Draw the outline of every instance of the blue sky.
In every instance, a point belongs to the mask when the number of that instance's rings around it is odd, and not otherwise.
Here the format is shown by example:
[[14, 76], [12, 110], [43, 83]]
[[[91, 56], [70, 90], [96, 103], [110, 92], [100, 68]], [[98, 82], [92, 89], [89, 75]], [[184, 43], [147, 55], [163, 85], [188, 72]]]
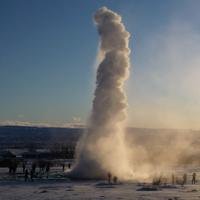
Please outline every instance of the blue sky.
[[164, 1], [158, 0], [71, 0], [0, 0], [0, 7], [0, 99], [0, 122], [17, 121], [59, 123], [78, 121], [85, 122], [89, 115], [92, 103], [95, 75], [94, 65], [98, 46], [98, 35], [92, 20], [92, 15], [99, 7], [106, 6], [122, 15], [123, 21], [131, 35], [130, 46], [132, 50], [131, 57], [131, 71], [130, 78], [127, 84], [127, 93], [129, 104], [128, 115], [128, 124], [132, 126], [144, 127], [181, 128], [200, 128], [198, 121], [200, 110], [200, 91], [199, 86], [200, 60], [199, 55], [200, 29], [199, 12], [200, 2], [196, 0], [168, 0]]

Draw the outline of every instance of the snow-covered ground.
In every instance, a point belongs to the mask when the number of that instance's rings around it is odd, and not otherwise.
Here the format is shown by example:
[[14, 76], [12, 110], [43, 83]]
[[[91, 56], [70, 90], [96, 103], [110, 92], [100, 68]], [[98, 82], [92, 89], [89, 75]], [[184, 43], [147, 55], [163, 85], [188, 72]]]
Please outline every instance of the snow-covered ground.
[[[29, 181], [25, 183], [23, 177], [17, 176], [17, 179], [5, 179], [7, 175], [5, 175], [4, 180], [2, 178], [0, 181], [0, 200], [75, 200], [79, 199], [84, 200], [102, 199], [109, 200], [114, 200], [118, 199], [124, 200], [128, 199], [137, 200], [194, 200], [200, 199], [200, 186], [198, 182], [195, 186], [191, 184], [191, 172], [187, 171], [190, 176], [188, 176], [188, 181], [185, 186], [177, 185], [169, 185], [157, 187], [150, 184], [139, 184], [134, 182], [130, 182], [118, 184], [109, 184], [105, 181], [73, 181], [66, 178], [62, 175], [61, 171], [54, 169], [49, 179], [44, 178], [34, 180], [34, 182]], [[200, 176], [200, 174], [196, 168], [197, 176], [197, 180]], [[6, 170], [5, 168], [0, 174], [6, 174]], [[55, 176], [55, 172], [60, 175]]]
[[189, 199], [193, 200], [200, 199], [200, 194], [199, 185], [191, 185], [170, 187], [161, 188], [155, 191], [148, 191], [145, 187], [137, 185], [136, 183], [125, 183], [117, 185], [109, 185], [106, 183], [95, 181], [47, 181], [31, 182], [27, 183], [16, 181], [9, 181], [5, 182], [0, 182], [0, 199], [3, 200], [70, 200], [85, 199], [89, 200], [96, 199], [103, 199], [114, 200], [118, 199], [149, 200], [178, 200]]

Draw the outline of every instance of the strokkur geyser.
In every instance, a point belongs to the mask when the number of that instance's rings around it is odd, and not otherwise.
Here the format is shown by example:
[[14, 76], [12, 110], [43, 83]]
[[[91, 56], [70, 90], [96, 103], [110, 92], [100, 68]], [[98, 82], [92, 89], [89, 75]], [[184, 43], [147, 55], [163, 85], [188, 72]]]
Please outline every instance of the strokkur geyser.
[[70, 175], [79, 178], [104, 178], [107, 174], [109, 172], [117, 176], [122, 179], [127, 179], [132, 176], [132, 172], [128, 157], [129, 153], [125, 143], [124, 134], [124, 124], [126, 117], [126, 111], [127, 105], [126, 96], [124, 90], [124, 84], [129, 74], [129, 65], [130, 67], [129, 57], [130, 51], [129, 46], [129, 40], [130, 34], [126, 30], [121, 20], [121, 16], [105, 7], [101, 7], [94, 15], [94, 20], [97, 27], [100, 38], [100, 47], [99, 52], [101, 55], [101, 59], [97, 70], [96, 81], [96, 87], [94, 95], [93, 106], [88, 126], [88, 129], [84, 136], [80, 141], [77, 147], [77, 162]]

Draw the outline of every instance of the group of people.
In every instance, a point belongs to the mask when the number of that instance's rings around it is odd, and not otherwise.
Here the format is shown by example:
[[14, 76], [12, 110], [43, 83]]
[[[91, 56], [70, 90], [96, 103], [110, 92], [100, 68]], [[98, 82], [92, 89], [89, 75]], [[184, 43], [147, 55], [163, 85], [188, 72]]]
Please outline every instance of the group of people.
[[[182, 179], [181, 184], [184, 185], [187, 183], [187, 175], [188, 174], [184, 173]], [[195, 172], [193, 173], [192, 174], [192, 181], [191, 179], [192, 184], [196, 184], [197, 180], [197, 178], [195, 177], [197, 177]], [[172, 184], [178, 183], [178, 179], [176, 178], [174, 174], [172, 174]]]
[[[39, 178], [46, 177], [48, 180], [50, 171], [51, 163], [52, 162], [42, 160], [34, 161], [33, 160], [32, 164], [28, 164], [27, 161], [23, 161], [22, 163], [18, 162], [15, 160], [11, 160], [8, 164], [9, 174], [16, 178], [16, 176], [18, 165], [19, 165], [22, 167], [24, 180], [26, 182], [30, 180], [30, 181], [34, 181], [34, 178]], [[65, 172], [67, 166], [67, 169], [71, 169], [72, 163], [67, 163], [67, 165], [64, 163], [61, 164], [62, 168], [62, 171]], [[36, 170], [37, 169], [39, 170]]]
[[37, 178], [38, 174], [41, 179], [41, 175], [45, 173], [46, 174], [46, 178], [50, 177], [49, 176], [50, 168], [50, 164], [48, 163], [44, 166], [40, 167], [40, 169], [38, 173], [36, 173], [36, 167], [37, 167], [36, 163], [32, 163], [31, 169], [29, 169], [27, 168], [25, 163], [24, 162], [22, 167], [23, 167], [24, 178], [25, 182], [29, 180], [29, 177], [32, 182], [36, 176]]
[[115, 184], [119, 183], [118, 182], [118, 180], [117, 176], [113, 176], [109, 171], [107, 175], [108, 179], [108, 183], [111, 184], [113, 182]]
[[[188, 174], [184, 173], [181, 181], [179, 181], [180, 180], [176, 177], [174, 176], [176, 175], [172, 174], [172, 184], [180, 183], [181, 182], [182, 185], [185, 185], [187, 182], [187, 175]], [[114, 176], [109, 172], [108, 171], [107, 178], [109, 184], [113, 183], [116, 184], [118, 183], [118, 179], [117, 176]], [[191, 179], [192, 184], [196, 184], [197, 182], [197, 176], [195, 172], [193, 173], [192, 174], [192, 181]]]

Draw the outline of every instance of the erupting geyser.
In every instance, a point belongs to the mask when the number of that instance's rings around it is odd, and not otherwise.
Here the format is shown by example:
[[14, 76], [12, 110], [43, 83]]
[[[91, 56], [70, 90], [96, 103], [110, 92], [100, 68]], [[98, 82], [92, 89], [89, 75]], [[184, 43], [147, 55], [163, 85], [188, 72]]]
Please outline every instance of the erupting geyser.
[[94, 96], [92, 112], [88, 126], [88, 129], [84, 136], [79, 143], [77, 149], [77, 162], [70, 175], [70, 176], [78, 178], [104, 178], [109, 171], [114, 175], [118, 176], [121, 179], [131, 179], [132, 173], [128, 155], [129, 155], [127, 147], [125, 143], [124, 134], [124, 123], [126, 116], [126, 111], [127, 105], [126, 96], [124, 90], [124, 81], [128, 78], [129, 70], [129, 58], [130, 50], [128, 46], [130, 34], [126, 30], [121, 20], [121, 16], [110, 10], [105, 7], [102, 7], [95, 13], [94, 18], [100, 37], [100, 47], [99, 51], [102, 58], [97, 70], [96, 83], [96, 88]]

